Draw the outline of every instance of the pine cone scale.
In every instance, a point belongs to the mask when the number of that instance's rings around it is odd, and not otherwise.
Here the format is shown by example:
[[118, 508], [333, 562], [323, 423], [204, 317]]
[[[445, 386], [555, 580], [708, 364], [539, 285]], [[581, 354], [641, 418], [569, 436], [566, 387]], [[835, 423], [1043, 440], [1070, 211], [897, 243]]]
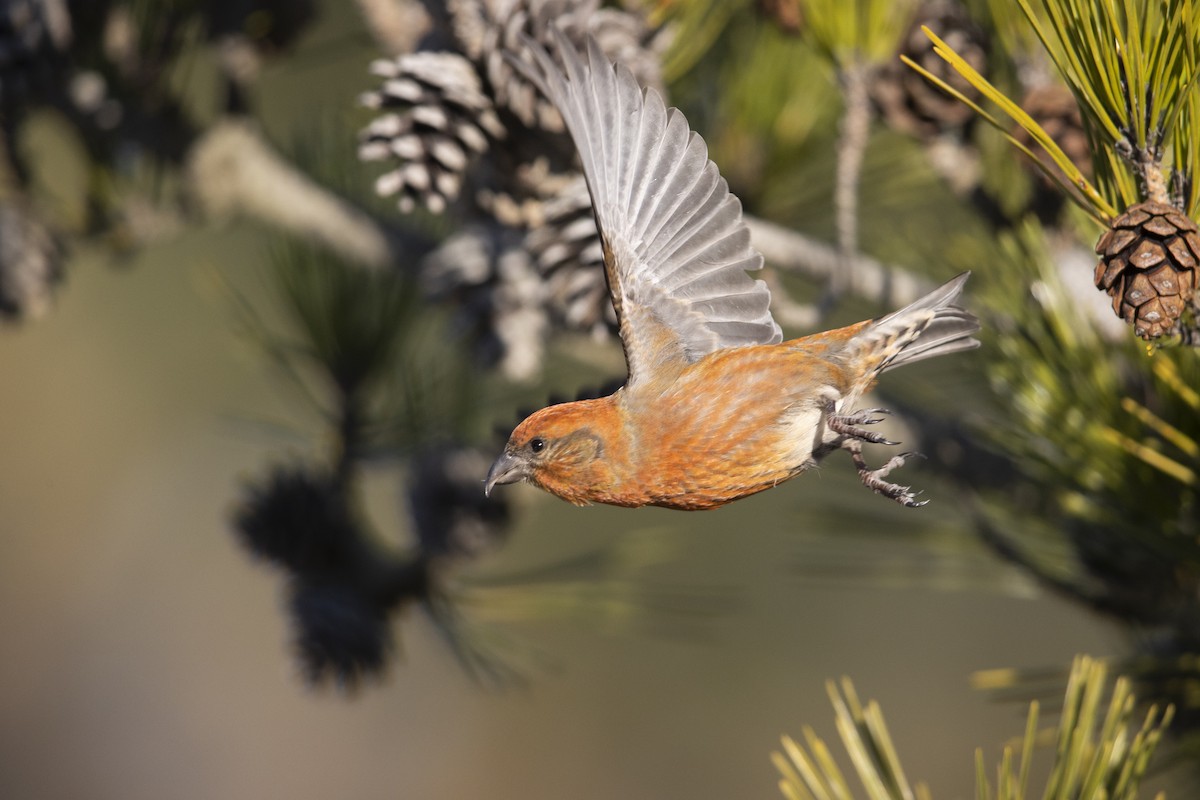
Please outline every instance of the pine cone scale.
[[1171, 236], [1179, 230], [1179, 226], [1174, 222], [1167, 218], [1167, 215], [1153, 217], [1142, 225], [1143, 229], [1151, 233], [1161, 237], [1166, 237]]
[[1184, 304], [1181, 298], [1177, 296], [1163, 296], [1159, 298], [1164, 312], [1169, 319], [1177, 319], [1183, 312], [1184, 308]]
[[1176, 237], [1168, 243], [1167, 248], [1173, 260], [1182, 266], [1189, 269], [1194, 269], [1197, 265], [1197, 260], [1193, 255], [1182, 237]]
[[1103, 237], [1098, 248], [1104, 254], [1110, 256], [1115, 256], [1131, 244], [1138, 236], [1131, 230], [1109, 230]]
[[1178, 295], [1181, 288], [1180, 283], [1176, 278], [1176, 273], [1170, 264], [1165, 264], [1147, 273], [1146, 277], [1156, 292], [1161, 295]]
[[1145, 272], [1134, 276], [1127, 286], [1125, 292], [1125, 301], [1134, 306], [1139, 306], [1147, 302], [1155, 293]]
[[1117, 278], [1121, 276], [1127, 268], [1128, 264], [1125, 260], [1118, 257], [1115, 257], [1107, 261], [1103, 260], [1099, 261], [1096, 267], [1095, 282], [1097, 286], [1106, 290], [1111, 289]]
[[[1142, 240], [1129, 258], [1129, 263], [1140, 269], [1147, 269], [1159, 265], [1167, 258], [1163, 249], [1157, 242], [1150, 240]], [[1149, 230], [1146, 226], [1142, 228]]]
[[1165, 321], [1164, 310], [1159, 298], [1155, 298], [1147, 302], [1138, 310], [1138, 319], [1143, 322], [1153, 325]]
[[1142, 226], [1150, 220], [1151, 216], [1144, 207], [1146, 206], [1153, 206], [1159, 209], [1163, 209], [1161, 213], [1167, 213], [1166, 208], [1160, 204], [1151, 202], [1147, 202], [1133, 207], [1117, 221], [1127, 226]]
[[1184, 235], [1185, 240], [1191, 253], [1198, 259], [1200, 259], [1200, 235], [1193, 229]]

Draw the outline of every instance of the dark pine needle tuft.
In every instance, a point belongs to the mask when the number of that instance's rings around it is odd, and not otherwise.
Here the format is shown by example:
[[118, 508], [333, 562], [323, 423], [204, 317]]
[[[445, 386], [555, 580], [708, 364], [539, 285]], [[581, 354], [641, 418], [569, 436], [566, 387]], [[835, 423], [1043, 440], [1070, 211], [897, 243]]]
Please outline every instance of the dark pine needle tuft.
[[300, 581], [293, 585], [289, 605], [295, 633], [294, 645], [305, 677], [314, 686], [331, 680], [341, 689], [354, 690], [367, 678], [381, 676], [388, 662], [393, 643], [389, 626], [387, 610], [374, 603], [353, 587], [338, 583], [313, 583]]
[[299, 573], [312, 575], [339, 571], [347, 567], [348, 555], [361, 537], [343, 495], [329, 478], [301, 465], [276, 466], [264, 480], [247, 485], [244, 499], [236, 512], [234, 524], [242, 542], [254, 555]]

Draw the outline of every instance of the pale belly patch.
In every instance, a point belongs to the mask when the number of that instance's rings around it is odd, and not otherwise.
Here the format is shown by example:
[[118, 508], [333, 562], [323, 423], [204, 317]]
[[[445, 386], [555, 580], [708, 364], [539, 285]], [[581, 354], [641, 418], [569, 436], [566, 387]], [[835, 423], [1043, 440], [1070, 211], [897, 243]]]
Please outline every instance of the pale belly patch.
[[845, 400], [833, 387], [825, 386], [819, 393], [820, 400], [795, 407], [785, 414], [782, 424], [784, 429], [783, 440], [791, 443], [788, 461], [800, 470], [811, 466], [840, 438], [838, 434], [830, 430], [825, 423], [827, 403], [832, 402], [834, 413], [840, 413]]

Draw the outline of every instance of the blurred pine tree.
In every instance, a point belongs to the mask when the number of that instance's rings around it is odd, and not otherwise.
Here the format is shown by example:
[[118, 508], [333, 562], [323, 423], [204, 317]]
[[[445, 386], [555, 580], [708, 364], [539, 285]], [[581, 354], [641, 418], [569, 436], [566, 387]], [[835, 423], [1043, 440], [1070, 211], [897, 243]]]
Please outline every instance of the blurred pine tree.
[[[519, 682], [539, 660], [512, 643], [500, 621], [561, 615], [622, 629], [653, 612], [701, 620], [729, 605], [720, 593], [657, 585], [651, 568], [668, 554], [627, 540], [577, 562], [485, 581], [467, 567], [504, 542], [515, 510], [476, 493], [488, 425], [542, 390], [537, 378], [572, 358], [591, 359], [593, 339], [616, 349], [595, 231], [570, 147], [552, 110], [510, 67], [525, 34], [541, 40], [558, 24], [577, 42], [588, 35], [683, 107], [746, 206], [773, 280], [779, 317], [799, 328], [825, 317], [878, 312], [929, 282], [971, 268], [987, 315], [987, 345], [956, 382], [957, 396], [919, 386], [890, 389], [935, 468], [962, 482], [980, 539], [1042, 584], [1125, 622], [1133, 643], [1126, 671], [1146, 701], [1177, 704], [1177, 731], [1192, 731], [1198, 718], [1200, 374], [1198, 343], [1195, 282], [1200, 156], [1200, 28], [1195, 1], [1033, 0], [952, 3], [716, 0], [357, 2], [358, 17], [334, 3], [12, 0], [0, 6], [0, 315], [24, 320], [48, 308], [75, 246], [103, 246], [118, 256], [151, 240], [232, 215], [257, 219], [282, 235], [265, 272], [265, 298], [234, 295], [246, 330], [316, 418], [313, 448], [247, 481], [233, 525], [250, 552], [286, 572], [297, 648], [308, 677], [350, 685], [386, 670], [401, 648], [389, 625], [397, 612], [416, 603], [436, 622], [469, 671], [490, 682]], [[273, 143], [271, 70], [297, 67], [288, 60], [320, 15], [343, 26], [309, 51], [351, 59], [360, 83], [339, 88], [347, 109], [325, 118], [301, 97], [302, 135]], [[411, 540], [402, 545], [377, 532], [357, 487], [381, 463], [399, 464]], [[847, 694], [838, 713], [883, 777], [883, 796], [906, 784], [881, 743], [882, 721]], [[1095, 719], [1096, 668], [1081, 665], [1067, 703], [1091, 710], [1061, 727], [1085, 751], [1127, 725], [1127, 700], [1096, 739], [1080, 719]], [[79, 192], [57, 178], [62, 154], [45, 148], [43, 130], [56, 130], [82, 165]], [[1135, 778], [1161, 727], [1159, 718], [1114, 763]], [[926, 51], [910, 36], [913, 23], [941, 23]], [[946, 96], [895, 70], [897, 52]], [[1156, 340], [1150, 356], [1108, 308]], [[370, 112], [352, 116], [353, 95], [363, 87]], [[1020, 784], [1005, 764], [998, 797]], [[950, 97], [991, 126], [970, 125]], [[829, 276], [848, 307], [830, 307]], [[1093, 768], [1093, 789], [1116, 774]], [[1103, 226], [1100, 265], [1089, 254]], [[1072, 204], [1048, 201], [1050, 185]]]

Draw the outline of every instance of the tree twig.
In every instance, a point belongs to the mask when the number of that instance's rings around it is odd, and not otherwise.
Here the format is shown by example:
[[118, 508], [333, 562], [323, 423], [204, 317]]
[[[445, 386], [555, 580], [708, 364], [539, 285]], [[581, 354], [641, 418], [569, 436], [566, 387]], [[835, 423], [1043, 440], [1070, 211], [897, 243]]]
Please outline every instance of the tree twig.
[[867, 64], [854, 64], [841, 71], [844, 108], [840, 123], [836, 154], [837, 166], [834, 196], [838, 250], [841, 257], [840, 269], [830, 275], [828, 299], [835, 300], [853, 280], [853, 274], [858, 247], [858, 199], [862, 165], [869, 137], [871, 114], [868, 84], [875, 70]]
[[[794, 272], [816, 281], [827, 280], [840, 268], [841, 257], [835, 247], [772, 222], [746, 214], [745, 220], [750, 230], [753, 245], [762, 253], [769, 264], [778, 270]], [[854, 266], [845, 290], [882, 307], [897, 307], [911, 303], [934, 288], [934, 283], [902, 267], [883, 263], [866, 256], [856, 255], [853, 260]]]
[[384, 225], [356, 206], [316, 183], [272, 149], [265, 141], [255, 126], [244, 120], [230, 119], [215, 124], [202, 134], [188, 155], [187, 168], [193, 195], [207, 213], [214, 215], [244, 214], [273, 224], [292, 232], [308, 236], [365, 266], [375, 268], [415, 262], [430, 246], [415, 235], [401, 233]]

